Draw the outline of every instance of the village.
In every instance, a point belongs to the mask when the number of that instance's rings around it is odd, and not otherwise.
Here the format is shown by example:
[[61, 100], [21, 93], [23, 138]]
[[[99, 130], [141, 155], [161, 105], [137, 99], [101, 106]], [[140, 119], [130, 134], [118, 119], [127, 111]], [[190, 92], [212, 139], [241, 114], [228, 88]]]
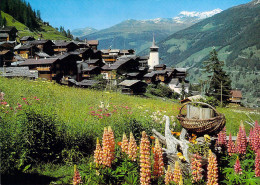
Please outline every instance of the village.
[[[132, 48], [123, 50], [117, 49], [110, 49], [98, 50], [99, 40], [72, 41], [55, 40], [45, 40], [40, 37], [37, 40], [30, 36], [25, 36], [18, 40], [17, 34], [18, 30], [14, 27], [2, 27], [0, 30], [0, 75], [8, 78], [19, 77], [34, 79], [40, 78], [56, 82], [63, 85], [86, 88], [90, 88], [99, 85], [100, 81], [96, 80], [98, 75], [102, 75], [102, 79], [111, 87], [120, 87], [122, 94], [136, 95], [145, 94], [148, 84], [160, 84], [168, 87], [174, 92], [180, 95], [183, 89], [187, 94], [189, 91], [189, 81], [185, 79], [187, 75], [187, 68], [179, 68], [169, 67], [160, 62], [159, 53], [159, 48], [155, 43], [154, 36], [149, 56], [137, 56]], [[242, 98], [241, 90], [232, 90], [231, 102], [236, 103], [240, 103]], [[197, 92], [191, 95], [198, 95]]]

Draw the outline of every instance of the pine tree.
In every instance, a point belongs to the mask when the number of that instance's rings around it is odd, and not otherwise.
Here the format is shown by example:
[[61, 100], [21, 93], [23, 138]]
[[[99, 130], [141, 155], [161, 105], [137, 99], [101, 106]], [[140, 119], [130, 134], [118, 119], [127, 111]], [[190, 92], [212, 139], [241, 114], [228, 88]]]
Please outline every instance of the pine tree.
[[229, 76], [223, 69], [224, 63], [223, 61], [219, 61], [217, 52], [214, 48], [210, 53], [210, 57], [208, 61], [205, 61], [204, 64], [205, 73], [209, 73], [209, 88], [207, 92], [205, 93], [209, 96], [212, 96], [219, 100], [220, 102], [221, 98], [221, 89], [222, 91], [222, 99], [223, 103], [227, 103], [227, 102], [230, 97], [231, 84], [231, 80]]

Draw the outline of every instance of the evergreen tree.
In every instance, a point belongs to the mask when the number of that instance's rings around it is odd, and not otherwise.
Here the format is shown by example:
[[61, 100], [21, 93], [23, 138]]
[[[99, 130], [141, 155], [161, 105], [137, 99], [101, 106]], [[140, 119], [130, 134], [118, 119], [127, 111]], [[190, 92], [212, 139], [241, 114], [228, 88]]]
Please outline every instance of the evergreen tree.
[[204, 67], [205, 71], [204, 72], [209, 74], [209, 88], [207, 92], [205, 93], [209, 96], [212, 96], [216, 98], [217, 100], [221, 101], [221, 92], [222, 94], [222, 99], [223, 103], [227, 103], [227, 102], [230, 97], [231, 84], [231, 80], [229, 76], [223, 69], [224, 63], [223, 61], [219, 61], [218, 56], [218, 55], [215, 49], [214, 49], [210, 52], [210, 56], [209, 60], [204, 62]]

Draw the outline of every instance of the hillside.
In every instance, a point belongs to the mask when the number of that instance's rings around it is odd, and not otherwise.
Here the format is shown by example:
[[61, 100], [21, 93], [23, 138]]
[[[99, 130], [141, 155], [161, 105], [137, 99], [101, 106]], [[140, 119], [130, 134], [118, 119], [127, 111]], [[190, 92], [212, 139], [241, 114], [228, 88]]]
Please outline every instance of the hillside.
[[[170, 66], [189, 67], [190, 80], [193, 82], [198, 82], [202, 74], [202, 62], [208, 59], [209, 50], [210, 52], [213, 46], [217, 49], [220, 59], [225, 61], [226, 66], [225, 68], [231, 76], [233, 82], [232, 87], [241, 89], [245, 98], [244, 101], [259, 106], [260, 90], [258, 85], [260, 80], [259, 74], [260, 66], [260, 36], [259, 32], [260, 28], [260, 3], [256, 1], [253, 1], [249, 3], [231, 8], [204, 20], [184, 30], [178, 32], [170, 36], [158, 44], [160, 48], [160, 55], [164, 63]], [[251, 83], [256, 84], [252, 87]], [[148, 52], [143, 52], [140, 54], [144, 54]]]
[[7, 26], [15, 26], [18, 31], [18, 40], [24, 36], [32, 36], [36, 38], [36, 39], [40, 37], [38, 36], [41, 34], [43, 39], [58, 40], [69, 40], [68, 38], [61, 35], [61, 33], [52, 27], [47, 25], [45, 25], [40, 21], [38, 22], [40, 26], [39, 31], [30, 31], [30, 29], [28, 27], [16, 20], [10, 15], [2, 11], [1, 10], [1, 15], [4, 19], [5, 16], [7, 22]]
[[165, 38], [171, 34], [188, 27], [194, 24], [207, 17], [209, 17], [217, 13], [221, 12], [220, 8], [212, 11], [206, 12], [188, 12], [184, 11], [180, 13], [177, 17], [171, 18], [159, 18], [147, 20], [137, 20], [131, 19], [124, 21], [109, 28], [101, 30], [91, 34], [81, 37], [81, 39], [86, 39], [90, 40], [95, 39], [100, 41], [99, 49], [115, 48], [122, 49], [130, 48], [134, 49], [138, 52], [150, 46], [152, 41], [153, 33], [157, 41], [161, 40]]

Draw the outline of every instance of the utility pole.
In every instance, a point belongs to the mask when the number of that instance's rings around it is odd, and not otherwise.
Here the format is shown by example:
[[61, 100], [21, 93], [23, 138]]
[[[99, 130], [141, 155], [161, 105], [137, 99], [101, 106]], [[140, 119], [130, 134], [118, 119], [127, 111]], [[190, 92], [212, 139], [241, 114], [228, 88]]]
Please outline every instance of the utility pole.
[[221, 82], [221, 108], [222, 106], [222, 80]]

